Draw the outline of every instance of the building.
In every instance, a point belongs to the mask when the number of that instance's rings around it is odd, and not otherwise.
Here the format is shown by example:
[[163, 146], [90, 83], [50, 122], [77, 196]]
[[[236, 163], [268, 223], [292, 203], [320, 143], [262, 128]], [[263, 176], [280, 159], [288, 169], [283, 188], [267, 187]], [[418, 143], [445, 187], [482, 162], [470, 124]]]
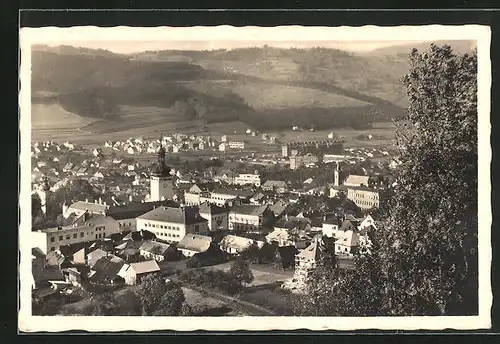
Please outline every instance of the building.
[[139, 248], [140, 255], [144, 257], [149, 259], [153, 259], [158, 262], [166, 261], [169, 258], [175, 257], [175, 249], [170, 245], [154, 241], [145, 241]]
[[343, 145], [341, 140], [335, 139], [330, 139], [328, 140], [313, 141], [297, 142], [292, 142], [282, 145], [282, 157], [289, 157], [292, 150], [296, 150], [300, 155], [309, 153], [314, 154], [341, 154], [343, 149]]
[[189, 192], [185, 193], [184, 198], [186, 205], [199, 205], [206, 202], [217, 205], [222, 207], [232, 203], [237, 203], [241, 201], [248, 201], [254, 192], [250, 190], [240, 190], [221, 188], [219, 187], [210, 192], [193, 193]]
[[224, 252], [226, 252], [232, 255], [239, 255], [249, 247], [254, 244], [259, 248], [263, 248], [264, 242], [243, 237], [239, 236], [231, 235], [225, 235], [219, 244], [220, 249]]
[[262, 190], [268, 192], [283, 193], [287, 192], [288, 188], [286, 182], [282, 181], [271, 180], [267, 180], [262, 186]]
[[32, 240], [34, 247], [38, 247], [45, 253], [57, 250], [62, 246], [70, 245], [78, 243], [87, 242], [104, 239], [113, 234], [120, 233], [120, 229], [117, 221], [110, 217], [101, 215], [96, 215], [85, 213], [71, 225], [45, 229], [37, 231], [31, 233]]
[[137, 217], [138, 217], [158, 207], [162, 206], [175, 207], [180, 207], [175, 201], [169, 200], [164, 201], [150, 202], [130, 202], [126, 204], [120, 205], [112, 206], [106, 211], [106, 215], [111, 217], [117, 221], [118, 221], [120, 228], [121, 232], [136, 231], [137, 229]]
[[122, 277], [127, 285], [135, 285], [140, 282], [141, 278], [145, 276], [159, 272], [160, 268], [155, 260], [148, 260], [146, 261], [128, 264], [124, 264], [121, 268], [118, 273], [119, 276]]
[[274, 215], [267, 205], [258, 205], [242, 204], [233, 206], [230, 210], [229, 217], [229, 230], [240, 231], [260, 231], [266, 228], [270, 227], [271, 223], [274, 219]]
[[199, 235], [193, 234], [186, 234], [182, 239], [177, 245], [176, 248], [186, 257], [191, 257], [196, 254], [205, 252], [211, 248], [212, 244], [212, 238], [208, 236]]
[[294, 241], [291, 234], [286, 230], [281, 229], [279, 228], [275, 228], [272, 232], [267, 235], [266, 234], [266, 239], [267, 243], [271, 244], [275, 244], [279, 247], [292, 246], [294, 245]]
[[275, 229], [288, 231], [291, 233], [297, 233], [301, 232], [305, 233], [311, 231], [311, 221], [309, 218], [292, 216], [285, 215], [285, 216], [281, 218], [275, 223], [274, 228]]
[[40, 199], [41, 203], [41, 209], [44, 215], [47, 213], [47, 201], [51, 194], [51, 189], [49, 184], [48, 179], [45, 175], [42, 180], [42, 182], [39, 186], [37, 190], [37, 193]]
[[298, 155], [292, 156], [289, 158], [290, 164], [290, 169], [294, 170], [297, 169], [302, 166], [307, 166], [318, 163], [319, 162], [319, 158], [315, 155], [309, 154], [305, 155]]
[[244, 142], [238, 141], [231, 141], [227, 143], [228, 147], [232, 149], [238, 149], [243, 150], [245, 146]]
[[210, 231], [214, 231], [227, 230], [229, 227], [229, 207], [220, 207], [214, 204], [208, 202], [204, 202], [204, 203], [200, 205], [199, 212], [202, 217], [208, 220], [208, 226]]
[[151, 174], [150, 181], [150, 201], [159, 201], [168, 199], [172, 200], [175, 195], [174, 188], [170, 172], [171, 169], [167, 166], [165, 162], [165, 158], [166, 152], [164, 147], [161, 145], [158, 151], [157, 163], [154, 170]]
[[369, 209], [378, 208], [380, 204], [379, 199], [379, 194], [376, 190], [366, 187], [349, 187], [347, 190], [347, 198], [353, 201], [359, 208], [367, 210]]
[[63, 204], [63, 214], [64, 218], [68, 218], [70, 215], [74, 215], [78, 217], [84, 214], [84, 213], [88, 213], [98, 215], [105, 215], [107, 210], [109, 209], [109, 205], [108, 205], [100, 199], [101, 200], [96, 200], [92, 203], [87, 201], [89, 200], [83, 201], [79, 201], [74, 203], [67, 207]]
[[297, 292], [304, 292], [305, 290], [306, 281], [311, 272], [313, 272], [316, 267], [318, 261], [319, 261], [321, 252], [320, 241], [319, 239], [315, 239], [311, 244], [304, 249], [299, 251], [299, 253], [295, 257], [295, 268], [293, 278], [290, 282], [286, 284], [289, 288]]
[[260, 175], [256, 174], [239, 174], [238, 176], [234, 178], [234, 184], [241, 185], [254, 185], [258, 188], [261, 184], [261, 180]]
[[368, 187], [369, 176], [355, 175], [349, 175], [345, 181], [343, 183], [344, 186], [351, 187]]
[[208, 222], [205, 218], [201, 217], [196, 207], [182, 207], [176, 208], [174, 207], [160, 206], [142, 215], [137, 218], [137, 229], [150, 231], [155, 234], [158, 239], [172, 243], [179, 242], [188, 234], [204, 234], [209, 232]]
[[332, 218], [325, 220], [322, 225], [322, 235], [324, 236], [331, 237], [335, 237], [336, 234], [339, 228], [338, 225], [338, 220], [335, 218]]
[[338, 255], [348, 255], [356, 252], [356, 250], [359, 244], [360, 235], [356, 227], [348, 220], [344, 220], [341, 226], [335, 233], [335, 253]]

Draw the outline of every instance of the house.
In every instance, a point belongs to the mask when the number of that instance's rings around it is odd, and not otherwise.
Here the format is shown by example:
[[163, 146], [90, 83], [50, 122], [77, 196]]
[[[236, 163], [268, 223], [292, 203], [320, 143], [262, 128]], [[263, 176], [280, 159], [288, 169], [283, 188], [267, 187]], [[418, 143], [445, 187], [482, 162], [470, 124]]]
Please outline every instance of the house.
[[253, 204], [257, 204], [255, 205], [261, 204], [263, 203], [266, 196], [263, 193], [259, 192], [255, 194], [250, 198], [250, 203]]
[[75, 165], [70, 162], [68, 162], [68, 164], [67, 162], [63, 168], [63, 172], [67, 173], [71, 171], [74, 167], [74, 166]]
[[127, 204], [111, 206], [107, 211], [106, 214], [114, 219], [118, 221], [121, 232], [136, 231], [137, 227], [136, 218], [158, 207], [162, 206], [175, 207], [180, 207], [176, 202], [169, 200], [164, 201], [150, 202], [128, 202]]
[[219, 248], [223, 251], [233, 255], [238, 255], [240, 254], [253, 244], [256, 244], [260, 249], [264, 244], [264, 242], [243, 237], [239, 236], [231, 235], [225, 235], [219, 243]]
[[294, 242], [292, 238], [292, 235], [286, 230], [275, 228], [273, 231], [266, 235], [266, 239], [267, 243], [271, 244], [275, 244], [279, 247], [288, 246], [293, 246]]
[[227, 143], [228, 147], [232, 149], [236, 149], [243, 150], [245, 147], [245, 143], [240, 141], [231, 141]]
[[160, 268], [155, 260], [148, 260], [146, 261], [128, 264], [124, 264], [118, 273], [119, 276], [122, 277], [127, 285], [135, 285], [140, 282], [140, 279], [148, 275], [159, 272]]
[[363, 186], [368, 187], [368, 184], [369, 176], [355, 175], [349, 175], [345, 181], [344, 181], [343, 185], [349, 187], [359, 187]]
[[256, 174], [239, 174], [236, 178], [235, 176], [233, 183], [239, 185], [243, 186], [246, 185], [254, 185], [258, 188], [261, 184], [261, 180], [260, 175]]
[[225, 170], [223, 171], [222, 171], [214, 177], [214, 181], [219, 182], [223, 182], [228, 184], [232, 184], [234, 183], [234, 179], [239, 175], [231, 170]]
[[45, 252], [45, 253], [59, 249], [62, 246], [93, 241], [103, 239], [113, 234], [120, 232], [118, 222], [110, 217], [101, 215], [96, 215], [85, 213], [75, 221], [72, 225], [49, 228], [31, 232], [30, 234], [34, 244]]
[[125, 263], [123, 259], [113, 255], [110, 255], [99, 258], [91, 268], [89, 276], [90, 281], [94, 283], [103, 284], [114, 284], [118, 283], [119, 272]]
[[279, 200], [270, 207], [270, 209], [273, 213], [275, 218], [278, 218], [282, 216], [282, 215], [288, 207], [289, 205], [290, 204], [282, 200]]
[[148, 230], [155, 234], [157, 238], [169, 242], [179, 242], [188, 234], [202, 234], [209, 233], [208, 220], [202, 217], [196, 207], [177, 207], [160, 206], [142, 215], [137, 218], [137, 228], [140, 229]]
[[364, 186], [360, 186], [356, 187], [348, 187], [347, 192], [347, 198], [353, 201], [359, 208], [367, 210], [374, 208], [378, 208], [380, 204], [379, 199], [379, 192], [371, 188]]
[[[46, 259], [46, 254], [40, 249], [35, 246], [32, 250], [32, 265], [31, 269], [32, 279], [32, 289], [37, 290], [46, 290], [51, 291], [46, 288], [50, 288], [51, 282], [56, 281], [62, 282], [66, 280], [61, 269], [59, 265], [48, 265]], [[52, 292], [48, 293], [52, 295]]]
[[[100, 259], [109, 255], [109, 253], [99, 248], [94, 250], [87, 254], [86, 261], [88, 266], [93, 267], [99, 259]], [[78, 251], [79, 257], [80, 257], [81, 251]], [[82, 263], [80, 258], [78, 263]], [[85, 249], [81, 249], [84, 251], [85, 253]]]
[[229, 215], [229, 229], [232, 230], [259, 231], [270, 226], [274, 219], [274, 215], [267, 205], [258, 205], [242, 204], [231, 207]]
[[176, 248], [181, 251], [182, 254], [187, 257], [192, 257], [193, 255], [207, 251], [212, 245], [212, 238], [208, 236], [199, 235], [195, 234], [186, 234], [182, 239], [177, 245]]
[[262, 186], [262, 190], [268, 192], [283, 193], [287, 192], [288, 187], [287, 186], [286, 182], [282, 181], [271, 180], [267, 180]]
[[362, 221], [358, 227], [358, 230], [362, 231], [370, 228], [377, 230], [376, 222], [375, 221], [372, 217], [371, 215], [367, 215]]
[[72, 204], [63, 212], [63, 217], [68, 218], [72, 214], [79, 216], [87, 212], [93, 214], [101, 215], [105, 215], [107, 210], [110, 207], [106, 204], [101, 202], [95, 201], [94, 203], [86, 201], [79, 201]]
[[146, 241], [139, 247], [140, 254], [144, 257], [149, 259], [153, 259], [158, 262], [164, 261], [170, 258], [175, 257], [176, 253], [174, 248], [170, 245], [158, 242], [152, 241]]
[[274, 228], [283, 230], [288, 231], [292, 233], [296, 233], [303, 232], [303, 233], [311, 231], [311, 220], [307, 218], [303, 217], [298, 217], [285, 215], [285, 216], [281, 218], [275, 223]]
[[356, 252], [357, 248], [359, 244], [359, 237], [360, 239], [359, 233], [354, 230], [350, 229], [348, 230], [338, 230], [337, 232], [335, 244], [335, 253], [339, 255], [343, 254], [348, 255]]
[[208, 220], [208, 226], [211, 231], [216, 231], [225, 230], [229, 228], [229, 209], [227, 206], [221, 207], [211, 203], [207, 202], [201, 204], [199, 210], [200, 216]]
[[325, 219], [325, 220], [322, 225], [322, 235], [325, 236], [330, 237], [334, 237], [338, 230], [339, 229], [338, 224], [338, 219], [336, 218], [328, 218], [330, 219]]

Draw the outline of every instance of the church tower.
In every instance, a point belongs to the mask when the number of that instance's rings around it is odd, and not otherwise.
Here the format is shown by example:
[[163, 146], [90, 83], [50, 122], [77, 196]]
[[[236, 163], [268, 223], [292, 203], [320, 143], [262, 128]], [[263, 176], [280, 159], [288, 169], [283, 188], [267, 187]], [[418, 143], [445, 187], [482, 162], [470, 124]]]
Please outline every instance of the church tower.
[[336, 168], [334, 172], [334, 186], [338, 187], [339, 185], [340, 187], [340, 162], [337, 162], [336, 164]]
[[47, 203], [50, 193], [50, 187], [47, 176], [44, 176], [37, 192], [41, 201], [41, 209], [43, 213], [44, 217], [46, 215], [47, 211]]
[[173, 198], [174, 194], [173, 184], [172, 179], [170, 173], [170, 168], [166, 165], [165, 160], [166, 156], [166, 152], [162, 144], [162, 138], [160, 138], [160, 147], [157, 154], [157, 162], [155, 167], [151, 174], [150, 183], [150, 201], [160, 201]]

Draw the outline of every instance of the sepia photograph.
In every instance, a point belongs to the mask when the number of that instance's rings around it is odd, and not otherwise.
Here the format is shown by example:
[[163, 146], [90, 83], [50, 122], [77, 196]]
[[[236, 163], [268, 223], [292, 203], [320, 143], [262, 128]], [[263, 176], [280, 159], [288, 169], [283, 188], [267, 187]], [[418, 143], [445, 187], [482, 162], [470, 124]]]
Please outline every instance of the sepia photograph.
[[137, 28], [124, 27], [22, 28], [20, 34], [21, 223], [19, 229], [20, 257], [19, 326], [24, 332], [59, 331], [239, 330], [474, 329], [489, 328], [491, 304], [490, 67], [490, 28], [476, 25], [456, 26], [432, 26], [402, 27], [177, 27]]

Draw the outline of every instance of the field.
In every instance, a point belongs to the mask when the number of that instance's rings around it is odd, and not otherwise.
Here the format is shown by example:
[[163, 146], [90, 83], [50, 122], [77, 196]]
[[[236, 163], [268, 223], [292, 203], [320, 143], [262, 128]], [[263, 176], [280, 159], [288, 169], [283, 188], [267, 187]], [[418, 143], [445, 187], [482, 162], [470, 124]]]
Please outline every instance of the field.
[[33, 131], [38, 130], [66, 130], [77, 129], [88, 124], [92, 123], [95, 119], [83, 117], [67, 111], [58, 104], [38, 104], [36, 103], [31, 105], [31, 123]]
[[217, 94], [221, 97], [231, 92], [236, 94], [243, 98], [244, 102], [255, 110], [268, 109], [293, 108], [327, 108], [338, 107], [361, 106], [368, 105], [368, 103], [352, 98], [346, 97], [338, 94], [325, 92], [318, 90], [293, 86], [265, 84], [251, 82], [247, 83], [216, 82], [208, 81], [200, 81], [200, 82], [185, 84], [185, 86], [199, 92], [211, 94]]

